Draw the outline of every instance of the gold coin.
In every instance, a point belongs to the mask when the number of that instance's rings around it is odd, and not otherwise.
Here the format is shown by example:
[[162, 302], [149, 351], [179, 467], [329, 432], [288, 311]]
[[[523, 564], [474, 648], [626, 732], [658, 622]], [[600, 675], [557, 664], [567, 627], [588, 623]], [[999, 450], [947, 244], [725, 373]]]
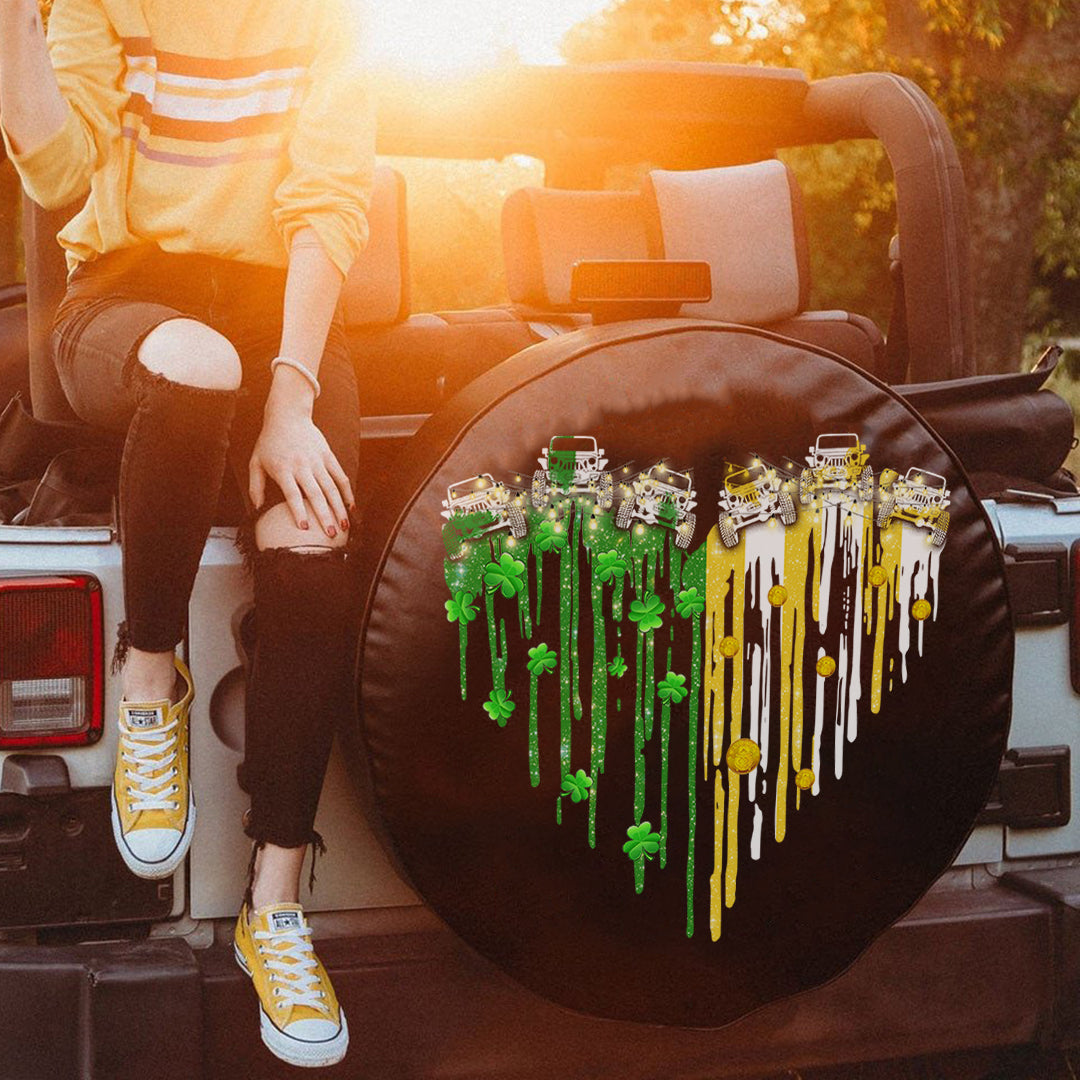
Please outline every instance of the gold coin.
[[726, 752], [726, 761], [729, 768], [734, 772], [741, 774], [746, 774], [754, 770], [759, 764], [761, 757], [760, 749], [754, 741], [748, 738], [740, 738], [732, 743]]
[[787, 591], [782, 585], [775, 585], [769, 589], [767, 596], [770, 604], [775, 607], [779, 607], [783, 605], [787, 598]]
[[729, 659], [733, 658], [739, 653], [739, 644], [736, 638], [732, 636], [724, 636], [720, 642], [718, 648], [721, 655]]
[[813, 770], [809, 768], [803, 768], [796, 773], [795, 782], [796, 786], [801, 790], [808, 790], [814, 785], [815, 777]]
[[823, 677], [828, 677], [834, 674], [837, 666], [835, 659], [830, 656], [826, 655], [819, 658], [816, 664], [816, 669], [819, 675]]
[[922, 621], [928, 618], [932, 611], [932, 606], [929, 601], [924, 598], [920, 598], [913, 603], [911, 611], [913, 617], [917, 620]]
[[878, 564], [871, 567], [868, 576], [868, 580], [870, 585], [875, 588], [879, 588], [885, 584], [888, 576], [884, 568]]

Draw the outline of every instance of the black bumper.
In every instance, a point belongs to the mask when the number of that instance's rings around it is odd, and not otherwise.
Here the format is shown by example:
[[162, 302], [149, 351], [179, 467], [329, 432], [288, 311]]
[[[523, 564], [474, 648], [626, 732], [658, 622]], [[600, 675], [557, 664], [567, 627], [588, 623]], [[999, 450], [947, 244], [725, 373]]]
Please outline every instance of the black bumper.
[[[491, 1076], [500, 1080], [581, 1077], [738, 1077], [802, 1067], [1035, 1042], [1062, 1047], [1080, 1042], [1080, 867], [1011, 875], [989, 888], [936, 887], [917, 907], [879, 939], [846, 973], [822, 988], [771, 1006], [721, 1030], [675, 1029], [597, 1020], [565, 1011], [519, 988], [477, 957], [422, 908], [366, 911], [363, 932], [351, 937], [323, 940], [318, 947], [350, 1019], [353, 1046], [336, 1075], [374, 1078]], [[226, 943], [195, 952], [181, 939], [129, 943], [0, 947], [0, 1075], [21, 1080], [153, 1076], [166, 1080], [296, 1077], [295, 1070], [276, 1061], [259, 1043], [256, 1002]]]

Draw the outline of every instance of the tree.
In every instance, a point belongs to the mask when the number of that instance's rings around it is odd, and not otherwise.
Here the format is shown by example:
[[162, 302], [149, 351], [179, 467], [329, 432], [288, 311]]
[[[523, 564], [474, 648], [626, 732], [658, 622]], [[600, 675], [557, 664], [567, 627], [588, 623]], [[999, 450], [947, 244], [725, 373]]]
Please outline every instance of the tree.
[[[571, 31], [563, 45], [568, 59], [580, 61], [625, 58], [687, 59], [797, 66], [813, 78], [859, 70], [892, 69], [912, 77], [930, 93], [950, 123], [965, 172], [971, 220], [977, 356], [981, 371], [1016, 370], [1025, 331], [1045, 321], [1036, 310], [1029, 321], [1029, 299], [1037, 260], [1045, 272], [1080, 273], [1080, 234], [1071, 215], [1080, 204], [1080, 141], [1076, 129], [1080, 84], [1080, 0], [781, 0], [769, 5], [738, 0], [623, 0]], [[827, 257], [814, 259], [815, 305], [845, 305], [885, 321], [887, 286], [881, 273], [849, 277], [868, 253], [879, 266], [895, 220], [881, 154], [853, 147], [792, 161], [806, 190], [811, 240]], [[857, 237], [856, 248], [829, 248], [830, 236]], [[836, 228], [837, 215], [846, 217], [848, 228]]]

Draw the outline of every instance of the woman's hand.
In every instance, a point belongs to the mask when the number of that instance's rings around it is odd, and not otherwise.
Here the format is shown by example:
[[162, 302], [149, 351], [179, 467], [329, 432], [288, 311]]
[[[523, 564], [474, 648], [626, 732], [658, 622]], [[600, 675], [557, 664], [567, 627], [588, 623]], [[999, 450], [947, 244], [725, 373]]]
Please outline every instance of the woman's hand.
[[322, 433], [315, 425], [308, 409], [290, 404], [276, 404], [272, 395], [264, 415], [264, 422], [249, 464], [249, 494], [256, 509], [262, 507], [267, 476], [277, 483], [299, 529], [310, 528], [303, 502], [305, 498], [326, 535], [335, 538], [338, 528], [347, 529], [349, 525], [348, 511], [355, 503], [349, 480]]

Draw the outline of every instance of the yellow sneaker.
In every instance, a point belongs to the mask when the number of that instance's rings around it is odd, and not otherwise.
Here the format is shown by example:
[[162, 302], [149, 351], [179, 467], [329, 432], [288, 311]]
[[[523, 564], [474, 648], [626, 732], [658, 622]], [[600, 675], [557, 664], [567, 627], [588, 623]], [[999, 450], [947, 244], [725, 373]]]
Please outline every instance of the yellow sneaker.
[[250, 916], [246, 903], [242, 908], [235, 927], [234, 950], [237, 963], [251, 977], [260, 1001], [260, 1028], [263, 1042], [277, 1057], [293, 1065], [305, 1067], [320, 1067], [334, 1064], [343, 1058], [348, 1048], [348, 1026], [327, 974], [314, 952], [310, 937], [310, 928], [299, 903], [276, 903], [257, 909]]
[[160, 879], [172, 874], [186, 855], [194, 831], [196, 810], [189, 780], [189, 714], [194, 692], [190, 673], [182, 661], [174, 657], [175, 667], [187, 687], [180, 701], [120, 702], [118, 725], [119, 739], [112, 787], [111, 814], [114, 837], [122, 858], [133, 873], [143, 878]]

